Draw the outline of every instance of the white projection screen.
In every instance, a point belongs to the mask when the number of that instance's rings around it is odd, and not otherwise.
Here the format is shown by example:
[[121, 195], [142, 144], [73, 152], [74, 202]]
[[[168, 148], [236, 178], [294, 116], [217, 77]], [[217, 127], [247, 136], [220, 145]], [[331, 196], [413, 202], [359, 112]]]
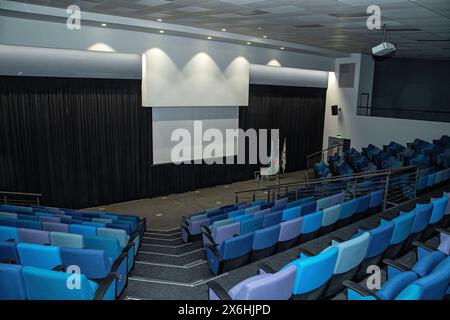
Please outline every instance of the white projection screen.
[[172, 163], [172, 149], [178, 142], [171, 142], [172, 132], [177, 129], [185, 129], [190, 132], [191, 138], [191, 160], [202, 160], [194, 155], [194, 149], [201, 150], [212, 143], [218, 148], [223, 151], [223, 156], [233, 156], [237, 154], [237, 144], [227, 150], [233, 150], [232, 154], [226, 154], [227, 147], [225, 139], [222, 144], [221, 141], [203, 141], [203, 139], [194, 139], [194, 121], [201, 121], [203, 134], [208, 129], [219, 129], [224, 139], [226, 135], [226, 129], [238, 130], [239, 122], [239, 107], [168, 107], [166, 108], [152, 108], [153, 126], [153, 164], [159, 164]]
[[195, 53], [187, 57], [179, 57], [175, 52], [170, 55], [158, 48], [153, 48], [142, 55], [142, 106], [147, 107], [173, 107], [248, 106], [249, 86], [249, 63], [244, 57], [222, 57], [218, 54], [214, 59], [208, 54], [204, 52]]

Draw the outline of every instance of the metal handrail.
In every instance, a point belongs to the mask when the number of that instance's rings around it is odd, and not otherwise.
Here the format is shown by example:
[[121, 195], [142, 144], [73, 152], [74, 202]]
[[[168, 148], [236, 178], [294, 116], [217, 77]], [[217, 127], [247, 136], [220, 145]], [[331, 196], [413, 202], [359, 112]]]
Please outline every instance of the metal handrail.
[[[10, 203], [21, 204], [35, 204], [40, 205], [40, 198], [44, 195], [37, 193], [30, 193], [20, 192], [4, 191], [0, 191], [0, 195], [2, 199], [4, 204]], [[18, 196], [23, 197], [21, 196], [35, 198], [35, 201], [29, 200], [11, 200], [12, 196], [13, 198], [14, 196]]]
[[337, 144], [317, 152], [307, 155], [306, 158], [307, 159], [311, 158], [319, 154], [321, 154], [325, 152], [335, 148], [338, 147], [342, 147], [345, 145], [341, 144]]

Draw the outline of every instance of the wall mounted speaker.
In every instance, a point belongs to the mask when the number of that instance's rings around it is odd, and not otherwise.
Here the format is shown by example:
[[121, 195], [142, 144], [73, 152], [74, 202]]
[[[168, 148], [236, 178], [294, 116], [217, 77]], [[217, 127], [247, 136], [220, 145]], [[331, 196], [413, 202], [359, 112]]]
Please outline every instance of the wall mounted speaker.
[[338, 116], [339, 114], [339, 110], [338, 105], [332, 105], [331, 107], [332, 115], [334, 116]]

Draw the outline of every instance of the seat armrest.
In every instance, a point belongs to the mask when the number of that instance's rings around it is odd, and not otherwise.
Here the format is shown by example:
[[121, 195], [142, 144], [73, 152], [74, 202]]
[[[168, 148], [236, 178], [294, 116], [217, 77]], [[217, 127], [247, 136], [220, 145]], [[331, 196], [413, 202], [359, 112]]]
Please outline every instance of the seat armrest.
[[203, 233], [206, 234], [204, 233], [211, 235], [212, 235], [212, 233], [209, 227], [207, 226], [201, 225], [200, 227]]
[[58, 265], [51, 269], [52, 271], [56, 271], [60, 272], [65, 271], [65, 266], [63, 265]]
[[208, 289], [213, 291], [221, 300], [232, 300], [227, 291], [220, 285], [217, 282], [213, 281], [209, 281], [211, 282], [207, 282]]
[[115, 272], [117, 271], [119, 267], [122, 263], [128, 256], [128, 251], [122, 251], [122, 253], [116, 259], [111, 267], [111, 272]]
[[15, 239], [7, 239], [6, 242], [15, 242]]
[[410, 268], [399, 262], [391, 260], [392, 259], [384, 259], [382, 262], [388, 266], [392, 267], [402, 272], [405, 272], [412, 271]]
[[302, 253], [307, 256], [314, 256], [315, 254], [307, 249], [300, 247], [299, 250], [299, 254], [303, 254]]
[[334, 236], [330, 239], [340, 243], [347, 241], [337, 236]]
[[262, 262], [258, 264], [258, 268], [260, 269], [260, 274], [261, 272], [261, 270], [266, 273], [273, 274], [277, 272], [271, 267], [267, 264], [263, 262]]
[[450, 235], [450, 230], [442, 228], [436, 228], [435, 230], [440, 233], [447, 234], [445, 235]]
[[361, 285], [349, 280], [346, 280], [341, 283], [345, 286], [345, 287], [356, 292], [361, 295], [366, 297], [368, 296], [372, 296], [379, 300], [379, 299], [373, 291], [366, 288]]
[[390, 214], [384, 213], [380, 215], [380, 219], [381, 218], [385, 220], [390, 221], [396, 218], [397, 217], [394, 217]]
[[112, 271], [109, 275], [100, 282], [98, 287], [95, 293], [94, 294], [93, 300], [102, 300], [105, 294], [109, 288], [112, 283], [117, 279], [117, 274], [113, 272]]
[[415, 241], [412, 243], [415, 247], [424, 249], [430, 251], [435, 251], [436, 249], [436, 248], [428, 244], [423, 243], [418, 241]]
[[16, 261], [13, 259], [7, 258], [9, 259], [4, 259], [0, 260], [0, 263], [5, 264], [16, 264]]

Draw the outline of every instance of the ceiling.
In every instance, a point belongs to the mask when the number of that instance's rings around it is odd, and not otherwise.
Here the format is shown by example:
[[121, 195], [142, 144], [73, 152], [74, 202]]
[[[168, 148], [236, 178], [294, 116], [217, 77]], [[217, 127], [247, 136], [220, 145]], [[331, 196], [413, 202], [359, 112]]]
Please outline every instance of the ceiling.
[[83, 11], [153, 21], [160, 19], [165, 23], [208, 29], [218, 31], [225, 29], [229, 32], [255, 37], [265, 36], [269, 39], [347, 52], [355, 52], [368, 53], [371, 47], [381, 42], [382, 34], [381, 30], [369, 30], [365, 24], [368, 16], [366, 12], [368, 5], [375, 4], [381, 7], [382, 23], [387, 25], [387, 41], [395, 43], [398, 47], [397, 55], [402, 57], [436, 59], [450, 59], [450, 0], [219, 0], [29, 0], [25, 1], [13, 0], [15, 2], [65, 8], [72, 4], [77, 4]]

